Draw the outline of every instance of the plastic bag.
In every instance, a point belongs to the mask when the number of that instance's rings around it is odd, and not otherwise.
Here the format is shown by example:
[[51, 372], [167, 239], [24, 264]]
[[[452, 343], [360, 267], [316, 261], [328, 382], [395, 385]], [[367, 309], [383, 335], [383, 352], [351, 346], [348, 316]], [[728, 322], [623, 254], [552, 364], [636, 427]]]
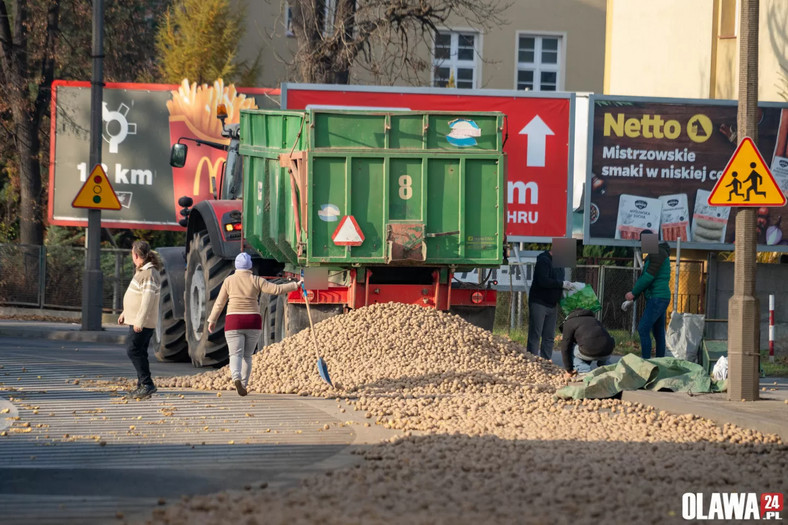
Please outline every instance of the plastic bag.
[[714, 366], [712, 372], [712, 379], [719, 381], [727, 379], [728, 373], [728, 361], [725, 356], [721, 356], [717, 361]]
[[635, 301], [629, 300], [627, 300], [623, 302], [621, 307], [622, 311], [627, 311], [633, 306], [634, 302]]
[[704, 330], [705, 318], [704, 314], [692, 314], [675, 312], [671, 314], [670, 321], [666, 333], [666, 338], [667, 348], [671, 355], [674, 357], [696, 363], [700, 362], [699, 349]]
[[564, 314], [567, 315], [576, 309], [585, 309], [594, 312], [601, 310], [601, 305], [596, 294], [591, 286], [587, 286], [568, 294], [560, 300], [560, 305]]

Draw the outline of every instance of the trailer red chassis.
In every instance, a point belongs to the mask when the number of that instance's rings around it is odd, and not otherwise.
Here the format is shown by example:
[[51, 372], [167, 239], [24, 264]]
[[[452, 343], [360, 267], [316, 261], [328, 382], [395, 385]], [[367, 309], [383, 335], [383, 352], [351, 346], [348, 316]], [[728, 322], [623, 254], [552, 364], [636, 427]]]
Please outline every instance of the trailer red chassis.
[[[496, 305], [497, 293], [494, 289], [482, 289], [454, 288], [445, 283], [440, 283], [438, 271], [433, 272], [433, 283], [428, 285], [418, 284], [367, 284], [373, 272], [367, 268], [365, 282], [358, 282], [356, 270], [351, 270], [351, 286], [333, 286], [323, 290], [307, 290], [307, 297], [310, 304], [342, 304], [354, 309], [378, 303], [394, 302], [418, 305], [447, 311], [453, 306], [493, 307]], [[305, 304], [301, 291], [290, 292], [287, 298], [289, 303]], [[452, 278], [452, 273], [449, 271], [449, 284]]]

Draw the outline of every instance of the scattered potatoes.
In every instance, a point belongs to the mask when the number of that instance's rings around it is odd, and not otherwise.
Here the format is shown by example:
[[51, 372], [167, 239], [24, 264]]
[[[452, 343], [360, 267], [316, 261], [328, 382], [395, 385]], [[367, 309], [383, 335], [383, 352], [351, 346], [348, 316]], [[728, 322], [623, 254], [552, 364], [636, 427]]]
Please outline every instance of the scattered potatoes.
[[[334, 397], [343, 400], [376, 424], [402, 431], [403, 436], [356, 451], [366, 460], [359, 466], [308, 478], [301, 487], [285, 491], [253, 489], [237, 493], [191, 497], [152, 515], [152, 523], [243, 523], [251, 515], [265, 515], [265, 523], [662, 523], [680, 514], [683, 492], [782, 491], [788, 464], [788, 448], [775, 436], [712, 422], [692, 415], [674, 415], [636, 404], [614, 400], [557, 400], [552, 393], [566, 383], [561, 368], [529, 354], [520, 345], [473, 326], [454, 315], [412, 305], [389, 303], [370, 306], [315, 324], [316, 338], [336, 389], [332, 389], [319, 378], [309, 330], [265, 348], [254, 356], [249, 391]], [[159, 386], [219, 390], [233, 388], [226, 368], [192, 376], [156, 379]]]

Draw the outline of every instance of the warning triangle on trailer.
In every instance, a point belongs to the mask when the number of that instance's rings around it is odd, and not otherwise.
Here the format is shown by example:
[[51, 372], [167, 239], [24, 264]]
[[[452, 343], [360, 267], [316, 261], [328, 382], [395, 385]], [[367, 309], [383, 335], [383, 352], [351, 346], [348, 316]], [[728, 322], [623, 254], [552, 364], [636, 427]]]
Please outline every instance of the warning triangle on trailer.
[[754, 143], [750, 137], [745, 137], [737, 148], [708, 198], [708, 204], [712, 206], [739, 206], [780, 207], [785, 205], [786, 199]]
[[364, 240], [364, 236], [354, 217], [350, 215], [345, 215], [340, 221], [332, 236], [332, 240], [336, 245], [347, 246], [360, 246]]
[[88, 177], [72, 203], [72, 207], [77, 208], [83, 208], [113, 210], [117, 210], [121, 209], [121, 204], [110, 183], [102, 166], [100, 164], [95, 166]]

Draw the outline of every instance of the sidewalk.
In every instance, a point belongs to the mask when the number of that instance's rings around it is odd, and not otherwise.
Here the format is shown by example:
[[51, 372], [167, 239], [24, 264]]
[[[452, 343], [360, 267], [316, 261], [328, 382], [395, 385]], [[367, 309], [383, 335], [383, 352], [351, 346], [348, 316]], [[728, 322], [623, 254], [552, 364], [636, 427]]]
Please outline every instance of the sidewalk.
[[33, 321], [23, 321], [4, 319], [0, 319], [0, 337], [27, 338], [100, 343], [124, 345], [128, 331], [128, 326], [122, 326], [115, 324], [102, 324], [102, 331], [83, 331], [80, 322], [68, 323]]
[[[118, 315], [102, 313], [102, 329], [98, 331], [82, 331], [82, 313], [78, 311], [69, 311], [27, 308], [21, 308], [0, 306], [0, 337], [15, 337], [22, 338], [33, 337], [41, 339], [100, 343], [111, 344], [125, 344], [128, 327], [117, 324]], [[71, 319], [70, 322], [27, 320], [30, 316], [40, 319]]]
[[[760, 379], [759, 402], [728, 401], [727, 392], [715, 393], [694, 394], [683, 392], [662, 392], [646, 390], [624, 391], [621, 396], [623, 401], [635, 402], [674, 414], [691, 414], [711, 420], [720, 425], [728, 423], [741, 427], [759, 431], [765, 434], [778, 434], [784, 443], [788, 443], [788, 378], [768, 377]], [[561, 352], [553, 351], [552, 362], [563, 368]], [[614, 361], [618, 361], [622, 356], [613, 356]]]

